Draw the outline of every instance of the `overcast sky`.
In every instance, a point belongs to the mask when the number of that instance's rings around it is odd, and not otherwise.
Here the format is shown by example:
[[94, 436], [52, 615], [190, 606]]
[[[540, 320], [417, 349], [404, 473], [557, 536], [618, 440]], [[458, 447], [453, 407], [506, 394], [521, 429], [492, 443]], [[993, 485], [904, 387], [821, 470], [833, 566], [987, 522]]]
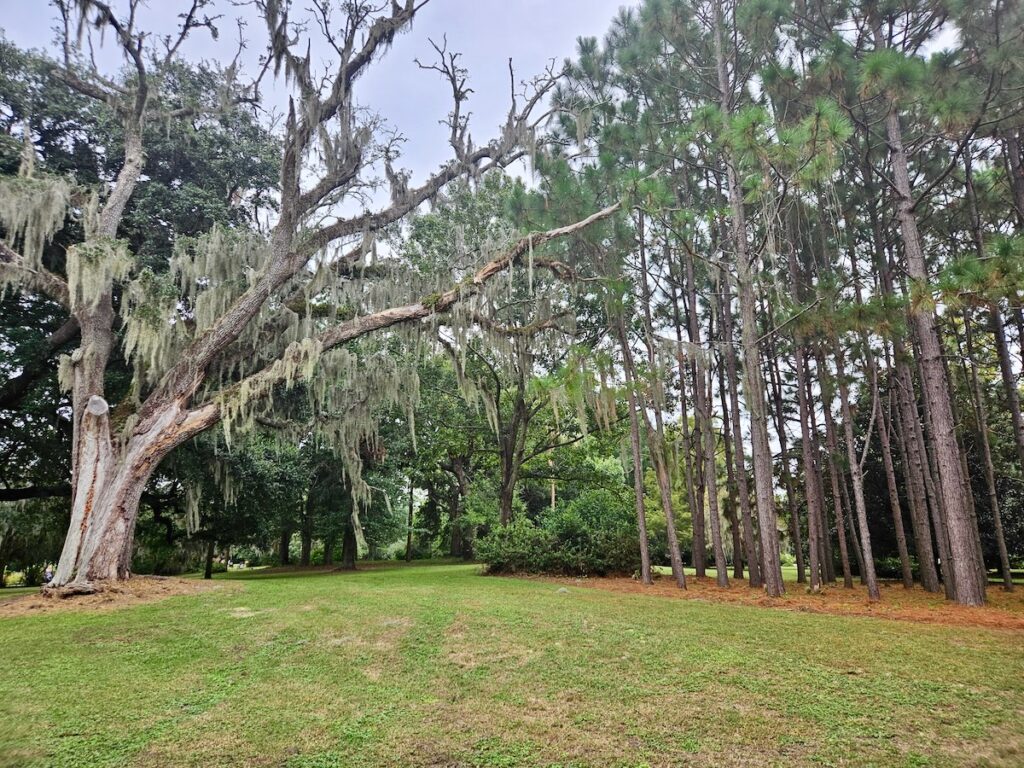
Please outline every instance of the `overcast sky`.
[[[359, 102], [379, 111], [408, 138], [401, 165], [412, 169], [416, 180], [448, 157], [445, 144], [446, 130], [438, 124], [451, 109], [448, 88], [436, 73], [419, 71], [413, 59], [429, 60], [434, 55], [428, 39], [439, 41], [447, 34], [449, 49], [463, 53], [462, 63], [469, 71], [473, 93], [467, 105], [473, 114], [471, 133], [478, 144], [494, 136], [508, 109], [509, 89], [508, 60], [511, 56], [520, 80], [541, 72], [552, 59], [559, 65], [564, 58], [574, 56], [578, 36], [603, 37], [620, 6], [635, 4], [635, 0], [432, 0], [417, 17], [411, 30], [397, 39], [389, 54], [368, 73], [357, 89]], [[7, 37], [22, 47], [51, 48], [56, 14], [45, 0], [0, 0], [0, 25]], [[265, 33], [250, 9], [235, 9], [228, 0], [217, 0], [215, 12], [222, 13], [220, 42], [213, 41], [205, 30], [198, 30], [185, 53], [189, 57], [230, 61], [237, 36], [231, 19], [241, 13], [248, 16], [251, 59], [262, 50]], [[187, 7], [187, 0], [150, 0], [142, 26], [165, 34], [173, 30], [177, 14]], [[117, 66], [117, 59], [101, 57], [103, 66]], [[305, 2], [297, 0], [295, 8], [305, 8]], [[122, 7], [125, 3], [114, 0], [114, 6]]]

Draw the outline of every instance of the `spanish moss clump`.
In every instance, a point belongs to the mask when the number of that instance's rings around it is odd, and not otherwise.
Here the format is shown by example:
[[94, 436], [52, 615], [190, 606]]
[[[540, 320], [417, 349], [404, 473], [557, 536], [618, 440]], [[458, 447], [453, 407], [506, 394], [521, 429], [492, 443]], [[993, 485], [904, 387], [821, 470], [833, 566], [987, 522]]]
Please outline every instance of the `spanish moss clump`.
[[[33, 178], [21, 176], [0, 177], [0, 222], [5, 230], [7, 242], [21, 254], [29, 268], [35, 269], [39, 267], [44, 247], [63, 226], [68, 211], [72, 184], [66, 179], [58, 177]], [[14, 282], [14, 276], [5, 281]]]
[[134, 264], [126, 243], [122, 241], [105, 238], [95, 238], [68, 248], [67, 253], [67, 276], [72, 308], [85, 308], [97, 305], [104, 297], [109, 295], [115, 282], [120, 282], [127, 278]]

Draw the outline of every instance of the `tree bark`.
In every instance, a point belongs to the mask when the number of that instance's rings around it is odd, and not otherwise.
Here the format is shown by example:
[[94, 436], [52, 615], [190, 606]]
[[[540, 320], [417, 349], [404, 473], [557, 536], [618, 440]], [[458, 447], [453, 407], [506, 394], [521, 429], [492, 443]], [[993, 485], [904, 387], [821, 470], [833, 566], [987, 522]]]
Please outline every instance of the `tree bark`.
[[964, 494], [964, 481], [956, 436], [949, 388], [943, 367], [941, 346], [934, 315], [929, 302], [920, 303], [919, 299], [930, 294], [929, 283], [930, 278], [918, 229], [909, 173], [898, 112], [894, 105], [887, 114], [886, 127], [894, 183], [899, 197], [897, 211], [908, 273], [913, 285], [912, 295], [910, 313], [921, 351], [922, 386], [930, 414], [939, 478], [939, 490], [945, 515], [956, 601], [965, 605], [984, 605], [986, 584], [976, 566], [975, 547], [975, 534]]
[[[864, 494], [863, 473], [853, 431], [853, 416], [845, 370], [845, 356], [837, 340], [834, 339], [838, 381], [846, 447], [854, 493], [854, 501], [862, 551], [862, 564], [861, 579], [867, 586], [870, 601], [880, 599], [879, 587], [876, 574], [868, 525], [866, 504]], [[877, 409], [877, 401], [873, 400], [873, 409]], [[876, 416], [873, 412], [872, 419]]]
[[323, 564], [326, 566], [332, 566], [334, 563], [334, 551], [336, 543], [336, 535], [333, 531], [324, 538], [324, 557]]
[[[648, 440], [648, 452], [655, 470], [663, 511], [666, 517], [666, 531], [669, 548], [669, 555], [674, 579], [678, 587], [686, 589], [686, 579], [678, 539], [674, 509], [671, 494], [671, 484], [659, 435], [645, 410], [641, 409], [635, 393], [637, 382], [636, 369], [624, 323], [620, 315], [618, 319], [618, 332], [622, 351], [627, 390], [631, 393], [634, 399], [634, 414], [639, 412], [644, 423]], [[639, 485], [641, 498], [643, 495], [642, 476]]]
[[344, 528], [342, 547], [342, 557], [341, 568], [345, 570], [355, 570], [356, 564], [358, 545], [354, 525], [349, 521]]
[[[886, 408], [880, 407], [878, 428], [890, 507], [901, 566], [901, 574], [904, 587], [910, 590], [913, 586], [913, 577], [902, 514], [899, 492], [892, 455], [890, 434], [891, 418]], [[875, 398], [880, 398], [877, 375], [872, 385]]]
[[760, 545], [756, 538], [753, 523], [741, 423], [740, 418], [738, 369], [734, 343], [733, 320], [731, 305], [732, 299], [727, 280], [723, 280], [721, 286], [723, 295], [721, 311], [724, 336], [724, 350], [730, 404], [736, 486], [741, 516], [750, 587], [759, 588], [763, 586], [760, 563]]
[[[688, 309], [688, 334], [693, 353], [692, 357], [695, 407], [695, 425], [699, 425], [699, 439], [703, 441], [698, 454], [703, 464], [703, 481], [692, 512], [693, 528], [693, 560], [696, 578], [706, 577], [706, 547], [704, 491], [708, 494], [708, 513], [712, 518], [713, 538], [715, 530], [719, 528], [717, 517], [717, 487], [714, 444], [715, 440], [711, 427], [711, 409], [705, 380], [706, 360], [699, 329], [695, 271], [692, 257], [685, 259], [685, 281]], [[720, 530], [717, 542], [713, 542], [716, 552], [717, 581], [719, 586], [728, 586], [724, 560], [719, 560], [718, 552], [721, 548]]]
[[984, 396], [977, 371], [977, 366], [974, 355], [972, 325], [969, 311], [964, 309], [964, 325], [967, 355], [970, 366], [970, 376], [978, 429], [982, 450], [990, 510], [993, 517], [993, 524], [1004, 587], [1005, 591], [1013, 591], [1013, 577], [1004, 535], [989, 437], [987, 413]]
[[211, 537], [208, 542], [205, 556], [204, 573], [203, 579], [207, 580], [213, 579], [213, 567], [215, 548], [215, 540]]
[[279, 542], [279, 560], [281, 566], [285, 566], [290, 565], [290, 544], [293, 533], [291, 524], [286, 522], [282, 526]]
[[311, 501], [311, 497], [307, 495], [304, 507], [300, 530], [301, 549], [300, 547], [300, 566], [304, 567], [308, 567], [311, 563], [313, 536], [313, 514]]
[[731, 440], [731, 430], [724, 369], [724, 362], [720, 359], [718, 363], [719, 390], [722, 413], [722, 435], [727, 482], [726, 517], [729, 521], [731, 530], [733, 553], [733, 578], [738, 579], [744, 579], [744, 557], [741, 526], [737, 513], [738, 506]]
[[633, 482], [641, 561], [641, 579], [644, 584], [653, 584], [647, 527], [644, 493], [643, 462], [641, 450], [636, 398], [632, 388], [627, 381], [627, 406], [629, 411], [630, 431], [630, 441], [633, 465]]
[[844, 506], [845, 501], [844, 492], [845, 479], [837, 466], [838, 449], [831, 407], [833, 393], [829, 374], [819, 350], [817, 358], [819, 381], [822, 388], [823, 410], [826, 435], [826, 449], [828, 453], [828, 464], [835, 514], [837, 538], [839, 543], [840, 557], [845, 588], [851, 589], [853, 585], [851, 569], [846, 537]]
[[1001, 378], [1008, 408], [1010, 412], [1015, 444], [1022, 471], [1024, 471], [1024, 419], [1022, 415], [1017, 380], [1013, 370], [1012, 363], [1007, 342], [1004, 320], [999, 307], [993, 304], [989, 309], [989, 318], [998, 358]]
[[[736, 262], [736, 276], [741, 318], [741, 341], [746, 399], [750, 422], [756, 501], [763, 568], [762, 576], [768, 596], [781, 596], [785, 591], [782, 578], [773, 484], [772, 458], [768, 436], [760, 353], [757, 334], [755, 286], [750, 253], [748, 247], [743, 195], [734, 159], [727, 149], [725, 156], [728, 195], [731, 212], [731, 226]], [[715, 9], [715, 48], [722, 112], [727, 120], [732, 114], [732, 87], [722, 47], [721, 9], [719, 3]]]
[[[705, 465], [704, 471], [705, 481], [708, 497], [708, 510], [712, 533], [712, 539], [716, 572], [716, 582], [718, 586], [724, 588], [728, 587], [728, 570], [725, 558], [719, 518], [715, 434], [711, 427], [712, 421], [710, 400], [713, 391], [712, 382], [712, 372], [706, 364], [704, 350], [700, 349], [696, 354], [697, 385], [696, 389], [697, 407], [701, 412], [703, 425], [702, 433], [704, 442], [703, 456]], [[698, 539], [695, 532], [695, 546]]]
[[785, 418], [781, 374], [777, 352], [773, 343], [769, 349], [769, 359], [767, 363], [769, 378], [772, 389], [773, 412], [775, 420], [775, 427], [780, 447], [781, 473], [786, 496], [789, 519], [790, 535], [793, 545], [797, 569], [797, 583], [806, 583], [805, 561], [803, 554], [803, 545], [795, 491], [790, 469], [788, 445], [788, 440], [785, 427]]
[[822, 583], [835, 583], [834, 558], [831, 541], [831, 529], [825, 504], [826, 494], [820, 459], [823, 453], [820, 443], [820, 434], [811, 383], [812, 379], [810, 370], [809, 355], [805, 347], [802, 364], [804, 381], [806, 385], [805, 393], [808, 406], [809, 430], [812, 452], [819, 470], [814, 477], [814, 482], [817, 487], [815, 492], [819, 503], [818, 535], [819, 557], [822, 569]]
[[[413, 558], [414, 509], [414, 488], [411, 474], [409, 479], [408, 498], [407, 531], [405, 558], [406, 562], [411, 562]], [[503, 519], [501, 524], [506, 524], [508, 519]]]
[[799, 341], [796, 350], [796, 362], [795, 366], [797, 377], [798, 403], [800, 416], [802, 457], [807, 505], [810, 571], [810, 587], [813, 593], [820, 590], [822, 581], [821, 560], [822, 517], [823, 503], [820, 492], [819, 478], [820, 472], [816, 457], [815, 442], [812, 438], [809, 412], [811, 407], [808, 397], [806, 375], [806, 351]]

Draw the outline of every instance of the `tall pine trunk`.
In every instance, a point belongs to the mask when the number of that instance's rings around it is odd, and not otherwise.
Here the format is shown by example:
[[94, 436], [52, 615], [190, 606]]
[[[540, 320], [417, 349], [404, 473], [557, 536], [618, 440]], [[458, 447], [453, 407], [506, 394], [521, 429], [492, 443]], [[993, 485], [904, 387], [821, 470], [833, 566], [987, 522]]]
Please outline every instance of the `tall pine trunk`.
[[[728, 197], [731, 214], [730, 220], [735, 259], [741, 326], [741, 345], [743, 352], [744, 387], [750, 421], [756, 502], [761, 549], [762, 577], [768, 596], [781, 596], [785, 591], [782, 579], [774, 491], [771, 450], [768, 436], [764, 384], [762, 379], [760, 351], [757, 337], [756, 298], [753, 267], [747, 239], [743, 194], [735, 162], [730, 151], [725, 149], [725, 159]], [[731, 117], [733, 88], [723, 50], [722, 12], [719, 2], [714, 9], [714, 40], [722, 113], [727, 120]]]
[[750, 495], [742, 431], [740, 420], [738, 368], [734, 344], [733, 319], [731, 307], [732, 299], [727, 280], [723, 280], [722, 319], [724, 338], [724, 352], [728, 382], [730, 420], [732, 426], [734, 463], [737, 494], [740, 508], [750, 587], [759, 588], [764, 585], [761, 575], [760, 548], [755, 534], [750, 503]]
[[[862, 564], [861, 579], [867, 586], [870, 600], [878, 600], [880, 595], [873, 557], [870, 534], [868, 527], [866, 502], [864, 494], [863, 471], [856, 445], [853, 428], [853, 417], [845, 371], [845, 355], [836, 341], [836, 353], [837, 377], [843, 421], [845, 440], [853, 488], [856, 514], [862, 552]], [[873, 399], [873, 408], [877, 408], [877, 402]]]
[[736, 482], [733, 461], [731, 431], [729, 412], [729, 406], [727, 398], [724, 361], [719, 359], [717, 365], [718, 369], [720, 402], [722, 411], [722, 436], [727, 484], [726, 517], [729, 521], [731, 529], [733, 553], [733, 577], [737, 579], [744, 579], [744, 557], [741, 522], [738, 517], [737, 512], [738, 507], [737, 503]]
[[979, 435], [985, 468], [986, 485], [1004, 585], [1006, 591], [1013, 591], [1012, 572], [1004, 535], [989, 437], [987, 413], [974, 355], [972, 325], [969, 311], [964, 310], [964, 326], [967, 356], [970, 367], [970, 378]]
[[[652, 584], [652, 578], [645, 507], [643, 459], [640, 440], [639, 407], [635, 390], [635, 382], [633, 361], [624, 324], [620, 316], [616, 326], [621, 347], [626, 385], [630, 425], [630, 437], [633, 467], [633, 480], [641, 559], [641, 577], [644, 584]], [[681, 587], [686, 584], [684, 575]], [[679, 582], [679, 574], [674, 574]], [[683, 571], [680, 565], [679, 573]]]
[[[934, 314], [929, 302], [912, 301], [910, 313], [921, 351], [922, 388], [927, 402], [938, 470], [938, 490], [941, 496], [950, 553], [950, 567], [955, 584], [954, 599], [963, 605], [984, 605], [986, 580], [977, 567], [975, 547], [976, 534], [968, 507], [948, 383], [943, 367], [941, 346]], [[930, 277], [918, 228], [907, 161], [898, 112], [893, 105], [885, 119], [893, 179], [898, 195], [897, 216], [900, 226], [908, 274], [913, 284], [913, 292], [929, 292]]]

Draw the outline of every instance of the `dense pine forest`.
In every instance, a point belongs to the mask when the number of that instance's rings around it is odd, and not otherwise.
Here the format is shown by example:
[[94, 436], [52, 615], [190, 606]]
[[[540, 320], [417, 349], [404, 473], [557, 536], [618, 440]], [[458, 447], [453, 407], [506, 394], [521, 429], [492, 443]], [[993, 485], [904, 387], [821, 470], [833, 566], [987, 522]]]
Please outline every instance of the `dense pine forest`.
[[[56, 44], [42, 52], [0, 39], [0, 369], [0, 572], [38, 585], [49, 563], [47, 594], [97, 593], [137, 573], [175, 574], [236, 564], [355, 566], [359, 558], [476, 558], [495, 572], [631, 576], [648, 585], [661, 573], [685, 590], [689, 579], [743, 582], [775, 599], [788, 590], [859, 589], [879, 601], [885, 581], [977, 607], [992, 589], [1012, 590], [1024, 559], [1024, 422], [1020, 405], [1024, 328], [1024, 10], [1018, 2], [939, 0], [649, 0], [621, 9], [602, 39], [579, 38], [575, 57], [538, 74], [511, 68], [504, 125], [478, 125], [471, 110], [478, 96], [452, 36], [423, 43], [408, 70], [447, 95], [427, 119], [444, 121], [448, 160], [424, 176], [401, 165], [405, 137], [368, 105], [362, 78], [439, 2], [259, 0], [239, 11], [192, 0], [171, 30], [146, 28], [140, 1], [55, 0]], [[196, 39], [216, 40], [214, 57], [187, 55]], [[233, 12], [252, 16], [235, 40]]]

